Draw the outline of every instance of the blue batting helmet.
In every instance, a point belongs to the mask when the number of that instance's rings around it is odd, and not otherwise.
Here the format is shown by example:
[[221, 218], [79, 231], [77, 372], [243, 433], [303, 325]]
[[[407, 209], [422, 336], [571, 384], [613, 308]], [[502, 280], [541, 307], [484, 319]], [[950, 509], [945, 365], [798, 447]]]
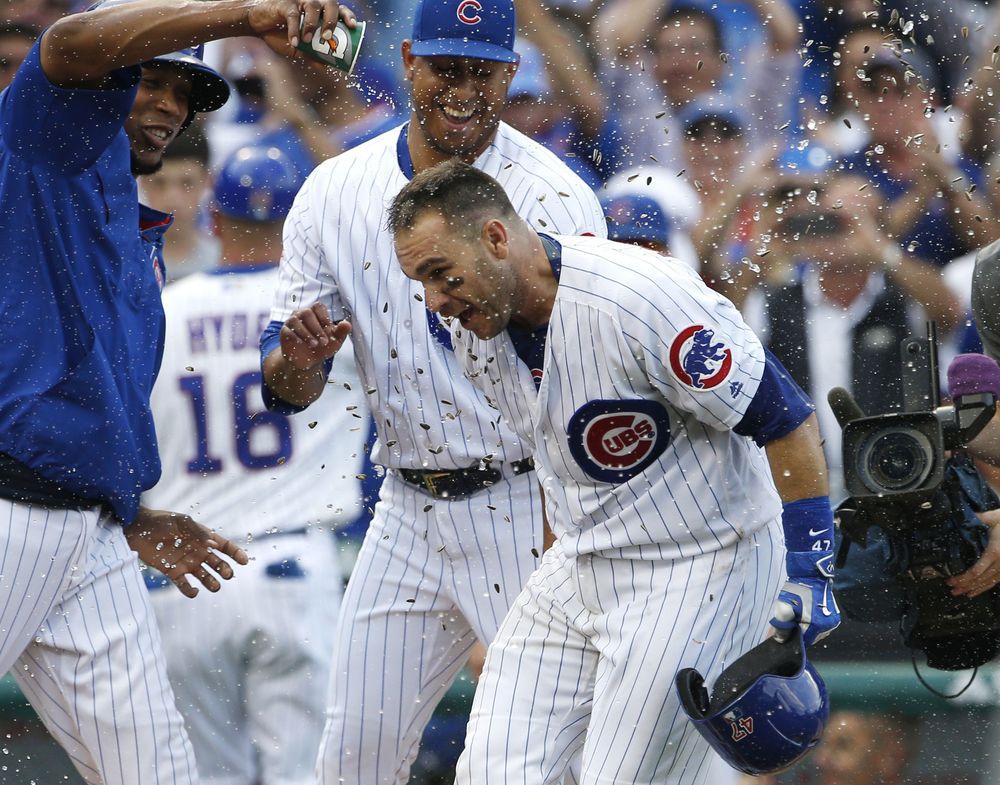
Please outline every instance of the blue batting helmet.
[[237, 150], [226, 159], [216, 177], [214, 188], [215, 204], [220, 213], [235, 219], [257, 222], [280, 221], [288, 214], [297, 193], [304, 181], [304, 177], [288, 156], [277, 147], [247, 146]]
[[780, 642], [774, 638], [766, 640], [739, 658], [722, 673], [716, 681], [710, 698], [702, 676], [693, 668], [682, 669], [676, 676], [676, 684], [683, 709], [700, 733], [726, 762], [744, 773], [755, 775], [777, 772], [795, 763], [819, 742], [829, 715], [829, 700], [824, 682], [807, 659], [800, 631], [796, 628], [788, 640]]
[[[199, 45], [170, 53], [156, 56], [147, 61], [151, 63], [167, 63], [183, 70], [191, 78], [192, 90], [189, 107], [191, 114], [185, 123], [185, 127], [191, 122], [194, 112], [211, 112], [223, 107], [230, 95], [230, 87], [224, 77], [203, 61], [204, 45]], [[134, 2], [134, 0], [102, 0], [89, 7], [88, 11]]]

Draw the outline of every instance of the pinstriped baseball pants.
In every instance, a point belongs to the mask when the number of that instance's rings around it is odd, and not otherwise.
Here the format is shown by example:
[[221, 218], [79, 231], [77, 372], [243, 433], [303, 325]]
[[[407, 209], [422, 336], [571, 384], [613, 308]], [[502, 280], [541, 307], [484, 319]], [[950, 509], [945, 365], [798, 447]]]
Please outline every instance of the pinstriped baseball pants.
[[452, 501], [436, 500], [390, 471], [384, 481], [377, 507], [344, 596], [335, 643], [326, 725], [317, 763], [319, 785], [405, 785], [424, 728], [435, 707], [465, 662], [476, 639], [491, 641], [509, 607], [537, 565], [542, 547], [542, 522], [537, 481], [533, 472], [509, 478], [468, 498]]
[[717, 757], [682, 713], [673, 678], [682, 667], [696, 667], [711, 685], [724, 667], [764, 638], [775, 597], [784, 579], [784, 545], [778, 519], [735, 546], [688, 559], [647, 561], [564, 555], [555, 543], [514, 604], [490, 648], [474, 702], [465, 749], [458, 765], [456, 785], [557, 785], [569, 761], [581, 753], [581, 785], [716, 785]]
[[10, 671], [49, 731], [64, 748], [83, 778], [91, 785], [194, 785], [197, 781], [193, 754], [160, 657], [160, 639], [135, 553], [129, 548], [120, 524], [96, 510], [47, 509], [0, 499], [0, 672]]

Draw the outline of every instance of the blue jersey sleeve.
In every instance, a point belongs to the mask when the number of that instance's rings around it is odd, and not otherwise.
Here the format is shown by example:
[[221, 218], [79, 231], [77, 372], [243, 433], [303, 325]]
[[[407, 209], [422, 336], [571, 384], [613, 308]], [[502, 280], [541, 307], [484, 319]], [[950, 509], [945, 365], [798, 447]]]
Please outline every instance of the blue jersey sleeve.
[[[263, 331], [260, 340], [260, 348], [261, 352], [260, 359], [262, 371], [265, 358], [273, 351], [280, 347], [280, 331], [284, 322], [276, 321], [271, 321]], [[266, 408], [282, 414], [289, 415], [304, 411], [307, 407], [289, 403], [273, 393], [265, 382], [261, 386], [262, 397]], [[329, 376], [333, 363], [332, 357], [324, 363], [325, 372]]]
[[752, 438], [760, 447], [792, 432], [807, 419], [815, 407], [807, 395], [794, 380], [778, 359], [769, 350], [765, 349], [765, 363], [763, 375], [752, 400], [748, 406], [741, 421], [734, 428], [735, 433]]
[[97, 161], [120, 131], [133, 106], [141, 74], [141, 67], [137, 65], [116, 70], [110, 74], [108, 88], [100, 90], [58, 87], [50, 82], [41, 65], [40, 39], [23, 62], [10, 86], [0, 96], [0, 144], [12, 155], [67, 173], [81, 172]]

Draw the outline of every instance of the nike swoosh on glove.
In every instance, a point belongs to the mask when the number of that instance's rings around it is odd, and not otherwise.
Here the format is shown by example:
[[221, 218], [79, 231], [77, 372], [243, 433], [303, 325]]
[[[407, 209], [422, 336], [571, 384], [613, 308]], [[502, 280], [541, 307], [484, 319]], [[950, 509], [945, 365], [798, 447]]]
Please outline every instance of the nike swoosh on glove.
[[780, 591], [775, 604], [774, 615], [770, 622], [780, 635], [782, 630], [791, 630], [797, 623], [801, 630], [804, 644], [808, 647], [827, 636], [841, 624], [841, 616], [833, 593], [832, 579], [817, 576], [789, 578]]

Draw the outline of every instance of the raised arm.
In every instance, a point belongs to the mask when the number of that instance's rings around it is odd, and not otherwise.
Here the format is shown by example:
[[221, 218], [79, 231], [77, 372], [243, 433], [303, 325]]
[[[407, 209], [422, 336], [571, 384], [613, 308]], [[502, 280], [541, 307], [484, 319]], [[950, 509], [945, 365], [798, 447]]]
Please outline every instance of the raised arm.
[[46, 75], [54, 84], [62, 86], [99, 87], [105, 77], [118, 68], [138, 64], [154, 57], [196, 45], [207, 40], [244, 35], [261, 36], [278, 52], [287, 56], [296, 55], [294, 45], [298, 43], [300, 18], [304, 18], [303, 37], [308, 41], [316, 28], [320, 13], [324, 12], [324, 33], [339, 16], [353, 26], [353, 13], [332, 0], [212, 0], [135, 0], [127, 3], [109, 3], [96, 10], [64, 17], [47, 30], [41, 42], [41, 62]]
[[603, 125], [607, 104], [601, 84], [593, 73], [585, 54], [579, 45], [542, 6], [537, 0], [516, 0], [516, 8], [520, 28], [542, 53], [548, 73], [556, 89], [567, 105], [578, 109], [580, 120], [585, 132], [593, 138], [599, 134]]

